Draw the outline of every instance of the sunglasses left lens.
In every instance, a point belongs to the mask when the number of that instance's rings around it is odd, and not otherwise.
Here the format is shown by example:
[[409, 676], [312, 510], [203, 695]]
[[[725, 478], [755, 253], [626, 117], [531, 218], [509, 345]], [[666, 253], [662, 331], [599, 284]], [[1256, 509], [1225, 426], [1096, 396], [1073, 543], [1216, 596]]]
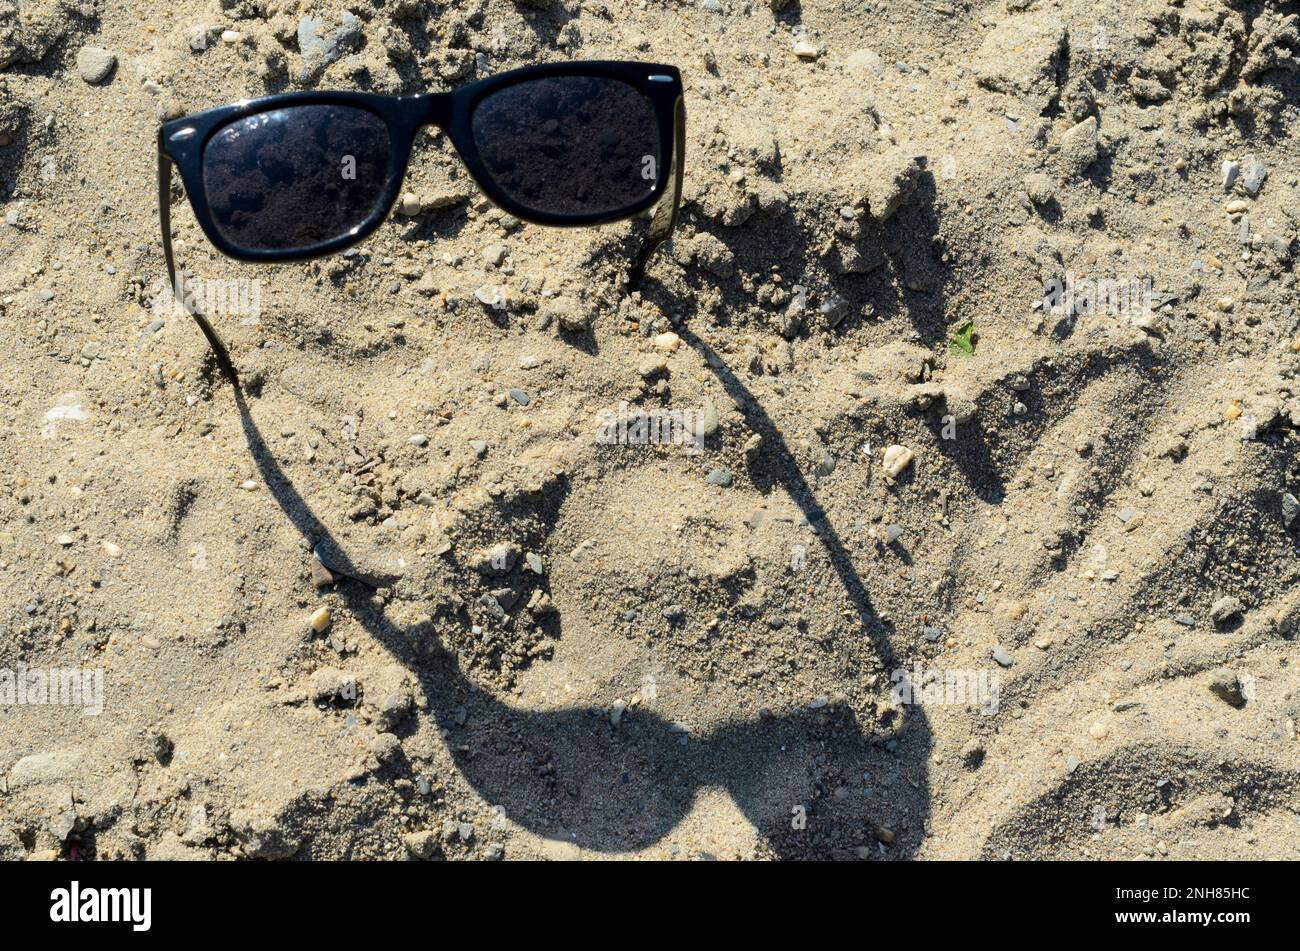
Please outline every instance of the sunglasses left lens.
[[378, 211], [385, 194], [391, 143], [385, 122], [368, 110], [347, 105], [322, 104], [289, 107], [258, 113], [227, 124], [213, 135], [204, 149], [202, 163], [203, 186], [216, 230], [230, 243], [245, 251], [290, 251], [308, 248], [348, 234]]
[[614, 78], [576, 75], [541, 78], [519, 82], [487, 95], [475, 107], [470, 123], [473, 142], [494, 184], [524, 210], [550, 215], [607, 216], [612, 219], [646, 200], [666, 171], [660, 168], [661, 147], [655, 110], [648, 98], [630, 84]]

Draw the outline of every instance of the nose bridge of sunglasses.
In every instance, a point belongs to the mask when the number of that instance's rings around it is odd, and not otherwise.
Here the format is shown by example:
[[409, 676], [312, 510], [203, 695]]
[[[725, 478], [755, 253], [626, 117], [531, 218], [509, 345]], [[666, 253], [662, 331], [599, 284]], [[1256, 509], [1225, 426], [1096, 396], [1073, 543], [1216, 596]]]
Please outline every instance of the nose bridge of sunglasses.
[[424, 93], [404, 98], [417, 125], [433, 125], [444, 129], [451, 123], [453, 96], [449, 93]]

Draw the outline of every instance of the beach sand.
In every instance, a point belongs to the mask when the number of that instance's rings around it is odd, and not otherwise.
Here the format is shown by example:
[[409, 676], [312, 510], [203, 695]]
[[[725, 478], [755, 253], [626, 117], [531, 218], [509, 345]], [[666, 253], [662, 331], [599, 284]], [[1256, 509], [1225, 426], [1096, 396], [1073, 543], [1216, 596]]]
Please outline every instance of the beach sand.
[[[1293, 264], [1299, 202], [1297, 16], [1270, 2], [867, 2], [606, 2], [341, 3], [0, 1], [0, 669], [0, 844], [0, 858], [345, 859], [700, 858], [1300, 858], [1298, 775], [1300, 307]], [[519, 222], [491, 207], [437, 131], [419, 135], [398, 213], [350, 253], [299, 264], [241, 265], [210, 247], [173, 182], [175, 244], [242, 373], [238, 399], [212, 362], [200, 332], [168, 296], [156, 205], [159, 120], [269, 93], [314, 88], [404, 93], [445, 90], [504, 69], [563, 59], [634, 59], [681, 68], [688, 111], [683, 215], [637, 296], [621, 291], [644, 221], [568, 231]], [[100, 672], [102, 710], [17, 691], [63, 670]], [[635, 420], [668, 419], [652, 441]]]

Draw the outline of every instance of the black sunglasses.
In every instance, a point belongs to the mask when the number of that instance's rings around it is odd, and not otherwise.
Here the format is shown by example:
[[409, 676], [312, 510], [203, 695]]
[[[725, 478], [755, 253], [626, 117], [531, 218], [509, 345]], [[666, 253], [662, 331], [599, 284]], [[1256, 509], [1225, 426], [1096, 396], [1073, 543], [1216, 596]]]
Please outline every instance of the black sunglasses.
[[227, 257], [256, 262], [297, 260], [329, 254], [361, 241], [383, 222], [398, 197], [416, 132], [430, 123], [444, 129], [479, 188], [498, 206], [518, 219], [546, 225], [577, 226], [605, 223], [627, 218], [658, 205], [629, 273], [629, 289], [638, 286], [650, 255], [672, 233], [680, 203], [684, 160], [685, 111], [680, 73], [672, 66], [624, 62], [571, 62], [534, 66], [492, 76], [447, 93], [394, 97], [352, 92], [289, 93], [240, 102], [167, 122], [159, 130], [159, 212], [170, 287], [199, 325], [231, 383], [238, 381], [227, 349], [205, 316], [187, 301], [177, 281], [170, 231], [171, 164], [176, 164], [196, 218], [210, 242]]

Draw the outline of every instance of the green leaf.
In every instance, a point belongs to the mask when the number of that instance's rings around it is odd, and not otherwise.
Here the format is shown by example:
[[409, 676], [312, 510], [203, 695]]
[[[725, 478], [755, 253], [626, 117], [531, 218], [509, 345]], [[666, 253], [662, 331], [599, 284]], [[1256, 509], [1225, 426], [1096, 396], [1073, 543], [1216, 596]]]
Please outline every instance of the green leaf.
[[949, 344], [949, 353], [958, 356], [970, 356], [974, 354], [974, 321], [967, 321], [956, 330]]

